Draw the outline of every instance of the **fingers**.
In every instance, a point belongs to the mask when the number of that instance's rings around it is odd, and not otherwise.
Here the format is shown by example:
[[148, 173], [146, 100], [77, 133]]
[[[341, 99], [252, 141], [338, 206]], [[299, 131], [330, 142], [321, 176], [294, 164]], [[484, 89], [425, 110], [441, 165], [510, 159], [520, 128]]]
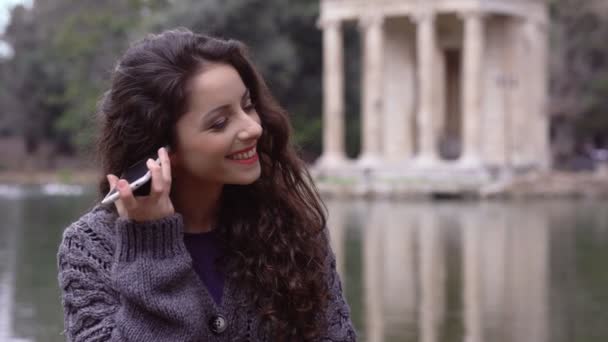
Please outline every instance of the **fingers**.
[[[110, 185], [110, 189], [118, 188], [117, 187], [117, 183], [119, 179], [118, 177], [112, 174], [108, 174], [107, 177], [108, 181]], [[126, 215], [126, 212], [122, 203], [120, 199], [114, 202], [118, 212], [122, 216]]]
[[[151, 177], [150, 193], [149, 197], [153, 199], [158, 199], [166, 193], [169, 193], [171, 186], [171, 166], [168, 154], [166, 148], [159, 148], [158, 154], [160, 164], [150, 158], [146, 162], [147, 167], [150, 171]], [[116, 188], [119, 193], [119, 199], [114, 202], [119, 212], [127, 213], [136, 211], [138, 206], [138, 201], [134, 196], [131, 189], [126, 180], [116, 177], [110, 173], [107, 178], [111, 188]]]
[[120, 194], [120, 200], [124, 206], [127, 210], [128, 211], [135, 209], [137, 205], [136, 199], [135, 199], [129, 186], [126, 180], [122, 179], [120, 179], [117, 183], [118, 190]]
[[170, 161], [167, 150], [164, 148], [160, 148], [159, 151], [159, 155], [161, 163], [161, 171], [162, 177], [164, 181], [168, 186], [170, 188], [172, 178]]
[[146, 163], [152, 175], [151, 187], [151, 191], [150, 196], [154, 198], [159, 198], [163, 193], [165, 189], [164, 181], [161, 174], [161, 169], [159, 165], [154, 161], [152, 159], [148, 159]]

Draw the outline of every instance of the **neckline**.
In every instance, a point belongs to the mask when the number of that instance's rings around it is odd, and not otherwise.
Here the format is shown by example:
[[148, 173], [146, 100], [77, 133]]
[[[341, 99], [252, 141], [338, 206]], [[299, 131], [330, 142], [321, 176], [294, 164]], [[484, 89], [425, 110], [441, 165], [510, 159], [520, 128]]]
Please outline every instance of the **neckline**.
[[215, 301], [210, 291], [206, 286], [202, 280], [197, 275], [194, 280], [197, 284], [199, 291], [202, 291], [201, 295], [203, 296], [205, 302], [209, 305], [212, 310], [212, 314], [222, 314], [226, 315], [234, 309], [236, 304], [243, 299], [235, 297], [239, 295], [239, 291], [237, 291], [236, 284], [232, 284], [232, 279], [225, 275], [222, 295], [219, 304]]
[[[234, 310], [234, 308], [242, 302], [248, 300], [242, 297], [242, 289], [239, 288], [237, 284], [234, 284], [231, 278], [226, 275], [224, 279], [224, 284], [222, 297], [220, 303], [216, 303], [216, 302], [204, 283], [196, 274], [193, 279], [203, 300], [209, 309], [211, 314], [218, 314], [220, 313], [226, 315]], [[205, 235], [216, 231], [216, 228], [210, 231], [202, 234]], [[115, 215], [114, 220], [118, 217], [117, 213], [113, 212]], [[97, 210], [102, 206], [97, 206], [93, 211]], [[193, 233], [195, 236], [200, 234]]]

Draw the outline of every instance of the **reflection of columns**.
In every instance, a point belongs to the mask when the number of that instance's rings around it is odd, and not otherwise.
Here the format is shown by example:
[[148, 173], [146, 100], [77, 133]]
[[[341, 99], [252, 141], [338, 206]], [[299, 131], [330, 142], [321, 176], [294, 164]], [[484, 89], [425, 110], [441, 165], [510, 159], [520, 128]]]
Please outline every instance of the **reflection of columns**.
[[433, 72], [436, 43], [435, 22], [435, 14], [429, 10], [425, 10], [416, 14], [414, 18], [417, 22], [417, 47], [419, 99], [418, 104], [419, 107], [416, 118], [416, 124], [418, 143], [418, 163], [427, 164], [435, 162], [437, 158], [436, 149], [436, 134], [433, 122], [434, 110], [433, 99], [434, 91]]
[[385, 220], [382, 228], [383, 232], [382, 236], [384, 276], [382, 290], [384, 297], [383, 314], [385, 318], [385, 331], [390, 332], [393, 338], [410, 336], [413, 334], [412, 323], [417, 321], [417, 315], [418, 283], [415, 247], [417, 243], [413, 240], [416, 236], [415, 231], [416, 225], [414, 221], [417, 211], [405, 207], [403, 203], [397, 203], [383, 200], [376, 205], [381, 209], [381, 215], [390, 219]]
[[381, 117], [383, 109], [382, 97], [383, 93], [382, 85], [383, 67], [383, 57], [384, 33], [383, 31], [384, 19], [381, 15], [369, 15], [361, 18], [360, 23], [363, 33], [364, 40], [363, 45], [363, 85], [362, 93], [363, 97], [362, 128], [362, 152], [358, 163], [368, 166], [373, 166], [379, 162], [381, 151]]
[[382, 279], [384, 279], [383, 272], [383, 248], [382, 244], [383, 224], [385, 213], [379, 211], [373, 203], [368, 202], [366, 210], [367, 214], [366, 220], [363, 226], [363, 263], [364, 285], [365, 308], [366, 335], [365, 340], [371, 342], [382, 342], [384, 338], [383, 297], [383, 286]]
[[341, 278], [343, 289], [345, 285], [345, 276], [343, 264], [344, 264], [344, 240], [345, 224], [347, 217], [347, 203], [342, 200], [330, 200], [326, 201], [328, 212], [328, 219], [327, 224], [330, 236], [330, 242], [336, 258], [336, 264], [337, 270]]
[[[473, 220], [475, 217], [475, 212], [463, 214], [462, 236], [463, 250], [463, 292], [465, 337], [463, 342], [480, 342], [483, 340], [482, 335], [482, 331], [480, 293], [480, 247], [479, 234], [482, 223], [477, 220]], [[468, 210], [474, 211], [476, 209], [472, 208]]]
[[442, 265], [441, 250], [444, 247], [440, 245], [440, 233], [437, 221], [433, 213], [423, 210], [418, 231], [419, 240], [420, 284], [420, 313], [419, 320], [420, 342], [437, 342], [440, 325], [443, 311], [443, 304], [444, 278], [444, 273]]
[[0, 229], [0, 260], [3, 260], [0, 264], [0, 341], [21, 342], [27, 341], [26, 339], [16, 338], [13, 333], [14, 327], [13, 320], [15, 316], [16, 292], [16, 281], [19, 264], [17, 258], [22, 246], [20, 242], [24, 226], [23, 218], [25, 217], [24, 205], [25, 201], [21, 199], [5, 201], [6, 209], [2, 211], [8, 213], [3, 218], [6, 229]]
[[485, 203], [480, 206], [480, 219], [478, 224], [484, 228], [479, 231], [479, 239], [484, 242], [479, 246], [479, 264], [482, 271], [480, 275], [480, 295], [483, 306], [480, 314], [484, 318], [483, 323], [484, 327], [483, 331], [485, 340], [490, 341], [500, 340], [500, 337], [512, 335], [506, 327], [506, 323], [511, 315], [507, 313], [508, 302], [507, 297], [507, 288], [509, 277], [506, 267], [508, 263], [508, 233], [512, 226], [507, 221], [507, 212], [504, 204]]
[[344, 150], [344, 83], [343, 46], [342, 33], [339, 20], [324, 20], [319, 23], [323, 30], [323, 87], [324, 91], [323, 98], [323, 154], [320, 160], [320, 164], [327, 167], [334, 167], [344, 163], [346, 159]]
[[482, 60], [485, 36], [484, 35], [483, 17], [479, 11], [468, 11], [463, 14], [464, 24], [463, 83], [463, 108], [462, 112], [463, 116], [463, 152], [462, 162], [466, 164], [480, 164], [480, 158], [479, 154], [481, 141], [480, 142], [481, 108], [482, 100], [481, 96], [482, 86], [481, 88], [482, 74]]
[[[542, 206], [532, 207], [516, 206], [511, 212], [509, 223], [511, 227], [518, 227], [522, 230], [511, 229], [508, 246], [510, 255], [509, 273], [507, 279], [509, 300], [506, 308], [511, 319], [508, 326], [511, 333], [511, 342], [527, 341], [542, 342], [548, 341], [549, 335], [547, 330], [548, 324], [548, 305], [547, 300], [549, 293], [549, 234], [547, 218]], [[520, 232], [525, 231], [525, 235]]]

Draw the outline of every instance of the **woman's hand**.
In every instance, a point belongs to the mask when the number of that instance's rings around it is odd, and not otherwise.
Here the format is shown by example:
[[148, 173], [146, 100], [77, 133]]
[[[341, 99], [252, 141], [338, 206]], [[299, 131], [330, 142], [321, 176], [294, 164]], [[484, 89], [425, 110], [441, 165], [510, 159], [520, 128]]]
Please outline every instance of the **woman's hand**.
[[171, 167], [169, 157], [165, 148], [160, 148], [158, 152], [161, 164], [160, 167], [153, 159], [148, 159], [146, 164], [152, 175], [151, 186], [151, 191], [149, 196], [134, 197], [132, 192], [126, 180], [117, 177], [111, 174], [106, 175], [112, 189], [116, 184], [120, 195], [119, 199], [115, 203], [120, 217], [127, 219], [132, 219], [139, 222], [160, 219], [173, 214], [175, 211], [169, 196], [171, 187]]

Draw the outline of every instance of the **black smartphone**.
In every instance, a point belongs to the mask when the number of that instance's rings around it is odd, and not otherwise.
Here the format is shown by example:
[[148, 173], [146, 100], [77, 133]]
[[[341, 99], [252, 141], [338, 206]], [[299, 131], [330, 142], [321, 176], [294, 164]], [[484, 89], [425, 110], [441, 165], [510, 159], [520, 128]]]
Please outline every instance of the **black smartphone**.
[[[125, 179], [129, 184], [134, 196], [147, 196], [150, 194], [151, 186], [151, 173], [146, 164], [147, 160], [151, 158], [160, 165], [160, 160], [157, 153], [146, 157], [129, 167], [121, 174], [120, 179]], [[104, 198], [101, 203], [106, 204], [112, 203], [119, 198], [119, 193], [117, 188], [113, 188]], [[170, 150], [169, 146], [165, 146], [168, 153]]]

